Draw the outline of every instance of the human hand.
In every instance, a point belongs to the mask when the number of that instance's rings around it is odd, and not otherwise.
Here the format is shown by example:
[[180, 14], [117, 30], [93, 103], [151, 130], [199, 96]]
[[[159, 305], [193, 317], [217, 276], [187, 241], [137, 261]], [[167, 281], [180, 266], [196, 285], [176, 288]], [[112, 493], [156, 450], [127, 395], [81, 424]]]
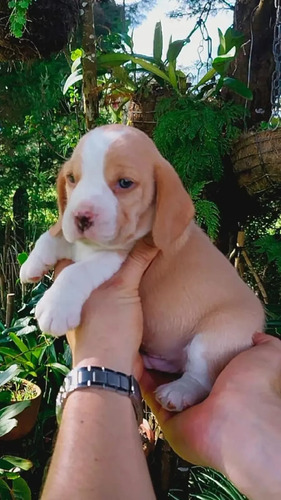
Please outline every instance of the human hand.
[[178, 414], [164, 410], [155, 399], [154, 392], [158, 385], [168, 381], [161, 373], [144, 371], [141, 381], [142, 394], [158, 420], [167, 440], [178, 454], [192, 463], [212, 467], [223, 473], [233, 481], [236, 486], [250, 498], [256, 500], [268, 498], [276, 500], [281, 498], [281, 481], [280, 477], [281, 449], [281, 341], [273, 337], [258, 333], [253, 338], [255, 346], [235, 357], [220, 374], [208, 398], [203, 402]]
[[[112, 369], [128, 373], [134, 373], [137, 378], [140, 374], [140, 357], [138, 353], [142, 338], [143, 320], [141, 304], [138, 289], [142, 275], [156, 255], [158, 251], [155, 247], [150, 245], [147, 241], [142, 240], [137, 243], [118, 273], [92, 293], [84, 305], [82, 312], [81, 325], [74, 331], [68, 332], [67, 337], [73, 354], [73, 366], [84, 366], [88, 364], [102, 365]], [[57, 275], [71, 261], [61, 261], [56, 268]]]

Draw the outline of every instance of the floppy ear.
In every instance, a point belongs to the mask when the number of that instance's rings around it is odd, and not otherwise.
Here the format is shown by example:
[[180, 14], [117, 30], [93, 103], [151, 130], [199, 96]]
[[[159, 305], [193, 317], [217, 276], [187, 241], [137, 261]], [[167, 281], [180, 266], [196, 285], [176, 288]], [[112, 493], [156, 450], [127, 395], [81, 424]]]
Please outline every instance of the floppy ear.
[[57, 178], [57, 188], [58, 200], [59, 218], [57, 222], [49, 229], [51, 236], [55, 237], [60, 235], [62, 231], [62, 217], [66, 206], [67, 200], [67, 196], [66, 192], [65, 183], [64, 166], [63, 166], [60, 171]]
[[168, 249], [170, 245], [180, 237], [191, 221], [195, 213], [193, 204], [189, 195], [186, 191], [181, 181], [173, 167], [163, 158], [155, 167], [156, 195], [156, 209], [155, 218], [152, 230], [152, 234], [155, 245], [162, 250]]

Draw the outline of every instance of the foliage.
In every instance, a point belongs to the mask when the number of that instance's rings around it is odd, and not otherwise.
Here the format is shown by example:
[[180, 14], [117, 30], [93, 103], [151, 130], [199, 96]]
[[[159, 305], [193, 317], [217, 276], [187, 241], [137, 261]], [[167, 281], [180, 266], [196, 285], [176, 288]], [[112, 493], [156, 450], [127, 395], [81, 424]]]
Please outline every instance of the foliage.
[[[241, 81], [229, 76], [228, 77], [229, 65], [235, 61], [237, 54], [241, 47], [244, 41], [244, 35], [230, 27], [229, 26], [224, 35], [220, 29], [218, 29], [220, 43], [218, 49], [217, 56], [212, 62], [212, 67], [191, 90], [193, 93], [195, 89], [200, 89], [199, 94], [200, 98], [213, 96], [217, 96], [224, 86], [246, 99], [252, 99], [253, 97], [252, 91]], [[217, 79], [214, 78], [218, 75]]]
[[[26, 407], [30, 405], [30, 401], [26, 401], [18, 402], [10, 406], [4, 406], [1, 397], [0, 399], [0, 437], [3, 436], [9, 432], [17, 425], [17, 421], [14, 417], [23, 411]], [[1, 389], [5, 388], [6, 384], [12, 380], [20, 371], [18, 366], [13, 363], [7, 368], [3, 371], [0, 372], [0, 387]], [[6, 404], [6, 400], [4, 398], [4, 404]]]
[[191, 467], [189, 482], [190, 488], [189, 498], [200, 500], [248, 500], [245, 496], [241, 494], [227, 478], [220, 473], [213, 469], [200, 467]]
[[234, 6], [235, 4], [234, 0], [210, 0], [207, 2], [204, 0], [177, 0], [178, 4], [178, 7], [169, 13], [170, 17], [178, 18], [185, 17], [189, 18], [199, 14], [200, 15], [205, 12], [209, 15], [216, 15], [219, 10], [234, 10]]
[[154, 140], [161, 153], [175, 168], [194, 200], [197, 212], [198, 222], [206, 226], [211, 237], [215, 238], [218, 228], [218, 211], [215, 205], [204, 198], [204, 188], [211, 182], [217, 182], [221, 179], [223, 171], [223, 158], [229, 150], [233, 140], [239, 135], [239, 130], [235, 124], [242, 114], [242, 110], [237, 106], [230, 103], [223, 103], [215, 100], [208, 102], [197, 101], [188, 97], [164, 99], [157, 105], [157, 124], [154, 134]]
[[10, 29], [12, 34], [17, 38], [21, 38], [26, 24], [27, 18], [27, 12], [29, 7], [34, 0], [11, 0], [8, 2], [8, 6], [12, 11], [10, 17]]
[[26, 471], [30, 469], [33, 465], [31, 461], [26, 459], [21, 458], [16, 456], [5, 455], [0, 458], [0, 498], [3, 500], [31, 500], [31, 491], [26, 481], [22, 478], [20, 476], [21, 471]]

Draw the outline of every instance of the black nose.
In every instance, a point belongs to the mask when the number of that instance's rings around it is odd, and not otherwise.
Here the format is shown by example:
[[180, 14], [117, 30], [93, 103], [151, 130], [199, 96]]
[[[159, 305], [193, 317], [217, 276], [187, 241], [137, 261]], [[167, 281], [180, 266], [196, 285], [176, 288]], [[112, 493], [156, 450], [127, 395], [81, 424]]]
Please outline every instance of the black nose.
[[76, 216], [75, 218], [76, 224], [79, 230], [83, 232], [88, 229], [94, 224], [93, 219], [88, 216], [82, 215], [80, 216]]

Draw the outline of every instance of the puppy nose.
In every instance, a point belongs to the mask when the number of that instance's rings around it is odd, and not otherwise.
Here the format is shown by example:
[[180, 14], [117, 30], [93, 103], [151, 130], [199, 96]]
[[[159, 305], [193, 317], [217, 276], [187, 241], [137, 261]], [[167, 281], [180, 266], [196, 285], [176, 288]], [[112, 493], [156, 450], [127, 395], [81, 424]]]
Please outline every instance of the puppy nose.
[[75, 222], [78, 228], [81, 232], [83, 232], [88, 229], [92, 226], [94, 225], [94, 220], [95, 216], [93, 212], [88, 210], [88, 211], [79, 212], [75, 214]]

